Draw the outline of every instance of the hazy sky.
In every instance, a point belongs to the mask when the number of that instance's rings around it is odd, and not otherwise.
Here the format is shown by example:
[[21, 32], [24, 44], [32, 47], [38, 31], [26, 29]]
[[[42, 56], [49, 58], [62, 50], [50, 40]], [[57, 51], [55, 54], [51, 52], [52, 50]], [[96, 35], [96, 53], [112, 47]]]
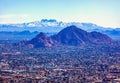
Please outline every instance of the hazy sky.
[[70, 21], [85, 22], [89, 22], [97, 24], [102, 26], [109, 27], [120, 27], [120, 0], [0, 0], [0, 23], [16, 23], [27, 22], [40, 20], [44, 18], [51, 19], [49, 18], [56, 19], [59, 21], [72, 22]]

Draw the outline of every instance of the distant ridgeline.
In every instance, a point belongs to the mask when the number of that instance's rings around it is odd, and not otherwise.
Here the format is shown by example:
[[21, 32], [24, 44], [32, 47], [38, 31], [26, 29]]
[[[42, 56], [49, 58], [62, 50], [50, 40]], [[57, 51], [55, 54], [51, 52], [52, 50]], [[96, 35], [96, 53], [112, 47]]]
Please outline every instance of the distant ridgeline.
[[70, 46], [80, 46], [95, 45], [101, 45], [113, 43], [113, 40], [108, 36], [99, 32], [87, 32], [73, 25], [68, 27], [67, 27], [62, 30], [58, 33], [54, 35], [50, 36], [47, 36], [45, 33], [41, 32], [36, 36], [32, 39], [28, 41], [22, 41], [16, 44], [20, 46], [24, 45], [27, 45], [31, 47], [44, 47], [57, 46], [61, 45]]
[[[16, 24], [0, 24], [0, 35], [0, 40], [8, 39], [9, 40], [29, 39], [33, 38], [33, 37], [38, 34], [36, 34], [30, 33], [28, 36], [28, 32], [25, 31], [33, 32], [37, 31], [38, 32], [50, 33], [51, 34], [57, 33], [66, 27], [74, 25], [81, 29], [82, 29], [88, 32], [96, 31], [99, 32], [106, 34], [112, 38], [113, 39], [118, 41], [119, 40], [120, 42], [120, 28], [115, 28], [103, 27], [92, 23], [88, 23], [72, 22], [66, 22], [58, 21], [54, 19], [43, 19], [40, 21], [35, 21], [26, 23]], [[26, 33], [22, 35], [21, 33], [21, 35], [17, 34], [18, 35], [12, 35], [12, 34], [16, 34], [16, 32], [20, 32], [24, 33], [22, 32]], [[2, 33], [1, 32], [12, 32], [11, 34], [10, 33], [8, 38], [8, 33], [2, 34], [4, 33]]]

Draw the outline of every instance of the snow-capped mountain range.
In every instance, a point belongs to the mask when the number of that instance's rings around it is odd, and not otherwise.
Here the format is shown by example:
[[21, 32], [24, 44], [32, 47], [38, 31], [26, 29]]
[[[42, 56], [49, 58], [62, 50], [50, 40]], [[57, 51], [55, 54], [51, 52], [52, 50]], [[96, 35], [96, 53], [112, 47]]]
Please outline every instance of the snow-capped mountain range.
[[97, 31], [102, 30], [102, 31], [107, 30], [111, 30], [111, 28], [105, 28], [101, 26], [95, 25], [97, 24], [87, 23], [73, 22], [66, 22], [58, 21], [54, 19], [43, 19], [40, 21], [36, 21], [27, 23], [15, 24], [1, 24], [0, 27], [0, 31], [22, 31], [26, 30], [33, 31], [38, 31], [42, 32], [40, 31], [45, 32], [57, 32], [64, 28], [68, 26], [74, 25], [81, 28], [82, 29], [88, 31], [92, 31], [96, 30], [94, 31], [99, 30]]

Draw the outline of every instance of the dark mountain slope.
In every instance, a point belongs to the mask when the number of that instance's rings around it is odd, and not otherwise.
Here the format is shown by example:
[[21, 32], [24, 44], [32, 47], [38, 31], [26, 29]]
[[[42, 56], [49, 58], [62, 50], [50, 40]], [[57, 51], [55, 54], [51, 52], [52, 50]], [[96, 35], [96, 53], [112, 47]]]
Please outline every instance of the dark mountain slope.
[[95, 32], [91, 32], [89, 35], [92, 42], [96, 44], [104, 44], [111, 43], [113, 40], [109, 37], [106, 35], [99, 32], [93, 31]]

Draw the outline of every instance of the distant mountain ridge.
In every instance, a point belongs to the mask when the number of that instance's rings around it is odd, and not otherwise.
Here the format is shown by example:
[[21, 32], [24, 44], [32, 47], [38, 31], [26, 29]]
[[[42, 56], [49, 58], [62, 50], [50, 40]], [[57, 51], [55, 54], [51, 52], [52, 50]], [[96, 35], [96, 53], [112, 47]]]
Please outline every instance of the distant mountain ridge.
[[92, 23], [88, 23], [72, 22], [66, 22], [58, 21], [54, 19], [43, 19], [40, 21], [36, 21], [27, 23], [15, 24], [0, 24], [0, 31], [12, 31], [10, 32], [18, 31], [20, 32], [28, 30], [28, 31], [33, 32], [35, 31], [47, 33], [57, 33], [66, 27], [73, 25], [74, 25], [81, 28], [82, 29], [89, 32], [95, 31], [107, 34], [108, 35], [114, 39], [116, 40], [120, 40], [120, 28], [112, 29], [114, 28], [107, 28], [100, 26], [97, 25]]
[[18, 41], [31, 39], [32, 38], [36, 36], [36, 34], [39, 34], [39, 32], [35, 31], [36, 32], [25, 31], [17, 32], [19, 31], [10, 32], [12, 31], [9, 32], [5, 31], [1, 31], [0, 34], [0, 40], [14, 40], [12, 41], [17, 40]]
[[74, 46], [78, 46], [93, 45], [91, 44], [96, 45], [107, 44], [112, 42], [113, 40], [111, 38], [104, 34], [97, 32], [87, 32], [75, 26], [70, 26], [68, 27], [67, 27], [62, 30], [57, 34], [53, 35], [49, 37], [44, 33], [41, 32], [35, 37], [26, 43], [26, 45], [33, 45], [35, 47], [44, 47], [57, 46], [61, 45]]
[[[65, 27], [69, 26], [74, 25], [78, 27], [82, 27], [80, 28], [87, 31], [91, 31], [95, 30], [93, 31], [99, 30], [97, 31], [102, 30], [103, 31], [108, 30], [112, 30], [112, 28], [99, 26], [95, 24], [91, 23], [87, 23], [73, 22], [66, 22], [58, 21], [54, 19], [42, 19], [41, 21], [37, 21], [25, 23], [17, 24], [0, 24], [0, 31], [12, 31], [9, 29], [14, 28], [13, 30], [16, 31], [23, 31], [24, 30], [35, 31], [33, 30], [38, 31], [36, 30], [41, 31], [43, 30], [41, 29], [39, 28], [49, 28], [47, 27], [52, 28], [52, 27], [57, 28], [61, 28], [59, 30], [57, 29], [56, 28], [55, 32], [59, 32], [61, 30]], [[120, 31], [120, 28], [115, 28], [117, 29], [113, 29], [118, 31]], [[44, 30], [42, 31], [44, 32], [48, 32]]]

